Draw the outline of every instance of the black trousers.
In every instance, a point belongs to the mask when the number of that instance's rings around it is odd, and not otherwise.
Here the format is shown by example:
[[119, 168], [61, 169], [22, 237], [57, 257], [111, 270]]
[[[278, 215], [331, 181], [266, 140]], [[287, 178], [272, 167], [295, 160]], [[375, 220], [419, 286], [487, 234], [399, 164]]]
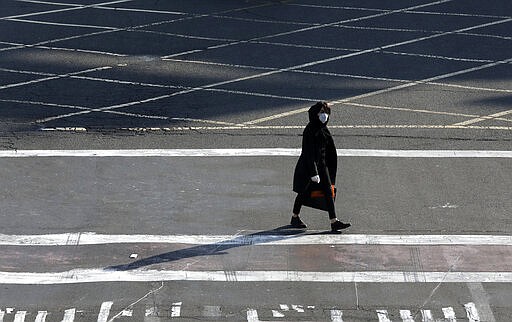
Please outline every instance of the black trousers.
[[[328, 210], [329, 219], [333, 219], [336, 218], [335, 206], [330, 185], [323, 184], [321, 186], [324, 193], [327, 206]], [[305, 199], [309, 197], [310, 192], [307, 190], [306, 192], [298, 193], [295, 200], [293, 208], [293, 213], [299, 215], [300, 211]]]

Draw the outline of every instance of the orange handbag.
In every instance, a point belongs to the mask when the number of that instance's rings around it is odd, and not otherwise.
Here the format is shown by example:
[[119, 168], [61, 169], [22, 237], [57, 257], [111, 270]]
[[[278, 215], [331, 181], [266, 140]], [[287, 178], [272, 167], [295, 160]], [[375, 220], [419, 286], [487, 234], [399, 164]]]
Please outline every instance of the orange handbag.
[[[308, 193], [308, 198], [307, 198], [303, 201], [303, 205], [309, 207], [316, 209], [328, 211], [324, 190], [319, 190], [317, 185], [317, 187], [312, 187], [310, 193]], [[333, 198], [334, 201], [336, 197], [336, 189], [334, 185], [331, 185], [331, 194]]]

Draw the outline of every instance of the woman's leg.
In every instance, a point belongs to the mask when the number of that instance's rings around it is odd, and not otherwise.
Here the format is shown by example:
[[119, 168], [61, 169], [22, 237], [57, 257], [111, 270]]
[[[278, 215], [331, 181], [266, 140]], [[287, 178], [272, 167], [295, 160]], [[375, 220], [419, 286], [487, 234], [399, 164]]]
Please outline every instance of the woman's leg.
[[295, 199], [295, 200], [293, 208], [293, 214], [298, 216], [300, 213], [301, 208], [303, 203], [304, 197], [305, 197], [303, 193], [298, 193]]
[[307, 196], [303, 193], [298, 193], [295, 199], [293, 210], [293, 213], [290, 224], [292, 227], [299, 228], [307, 228], [307, 226], [299, 217], [300, 210], [303, 204], [304, 198]]

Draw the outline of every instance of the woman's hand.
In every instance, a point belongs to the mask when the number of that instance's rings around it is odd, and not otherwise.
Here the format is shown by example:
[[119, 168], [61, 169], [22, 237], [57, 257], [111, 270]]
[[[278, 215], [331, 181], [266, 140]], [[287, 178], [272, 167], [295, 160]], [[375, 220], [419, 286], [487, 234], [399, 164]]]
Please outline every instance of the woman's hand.
[[320, 179], [319, 175], [318, 175], [311, 177], [311, 181], [315, 182], [316, 183], [320, 183]]

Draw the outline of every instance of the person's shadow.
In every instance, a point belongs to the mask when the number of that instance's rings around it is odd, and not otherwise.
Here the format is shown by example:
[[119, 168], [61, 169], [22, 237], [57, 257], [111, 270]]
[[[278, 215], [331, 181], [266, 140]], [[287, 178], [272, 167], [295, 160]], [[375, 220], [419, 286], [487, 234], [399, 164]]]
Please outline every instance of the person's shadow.
[[211, 244], [194, 246], [189, 248], [178, 250], [149, 257], [138, 260], [131, 263], [107, 267], [106, 270], [110, 270], [123, 271], [132, 270], [151, 265], [162, 263], [175, 261], [183, 259], [202, 256], [219, 255], [225, 254], [225, 251], [232, 248], [261, 244], [288, 239], [294, 238], [301, 235], [304, 235], [305, 229], [297, 229], [287, 225], [270, 230], [244, 235], [237, 236], [231, 239]]

